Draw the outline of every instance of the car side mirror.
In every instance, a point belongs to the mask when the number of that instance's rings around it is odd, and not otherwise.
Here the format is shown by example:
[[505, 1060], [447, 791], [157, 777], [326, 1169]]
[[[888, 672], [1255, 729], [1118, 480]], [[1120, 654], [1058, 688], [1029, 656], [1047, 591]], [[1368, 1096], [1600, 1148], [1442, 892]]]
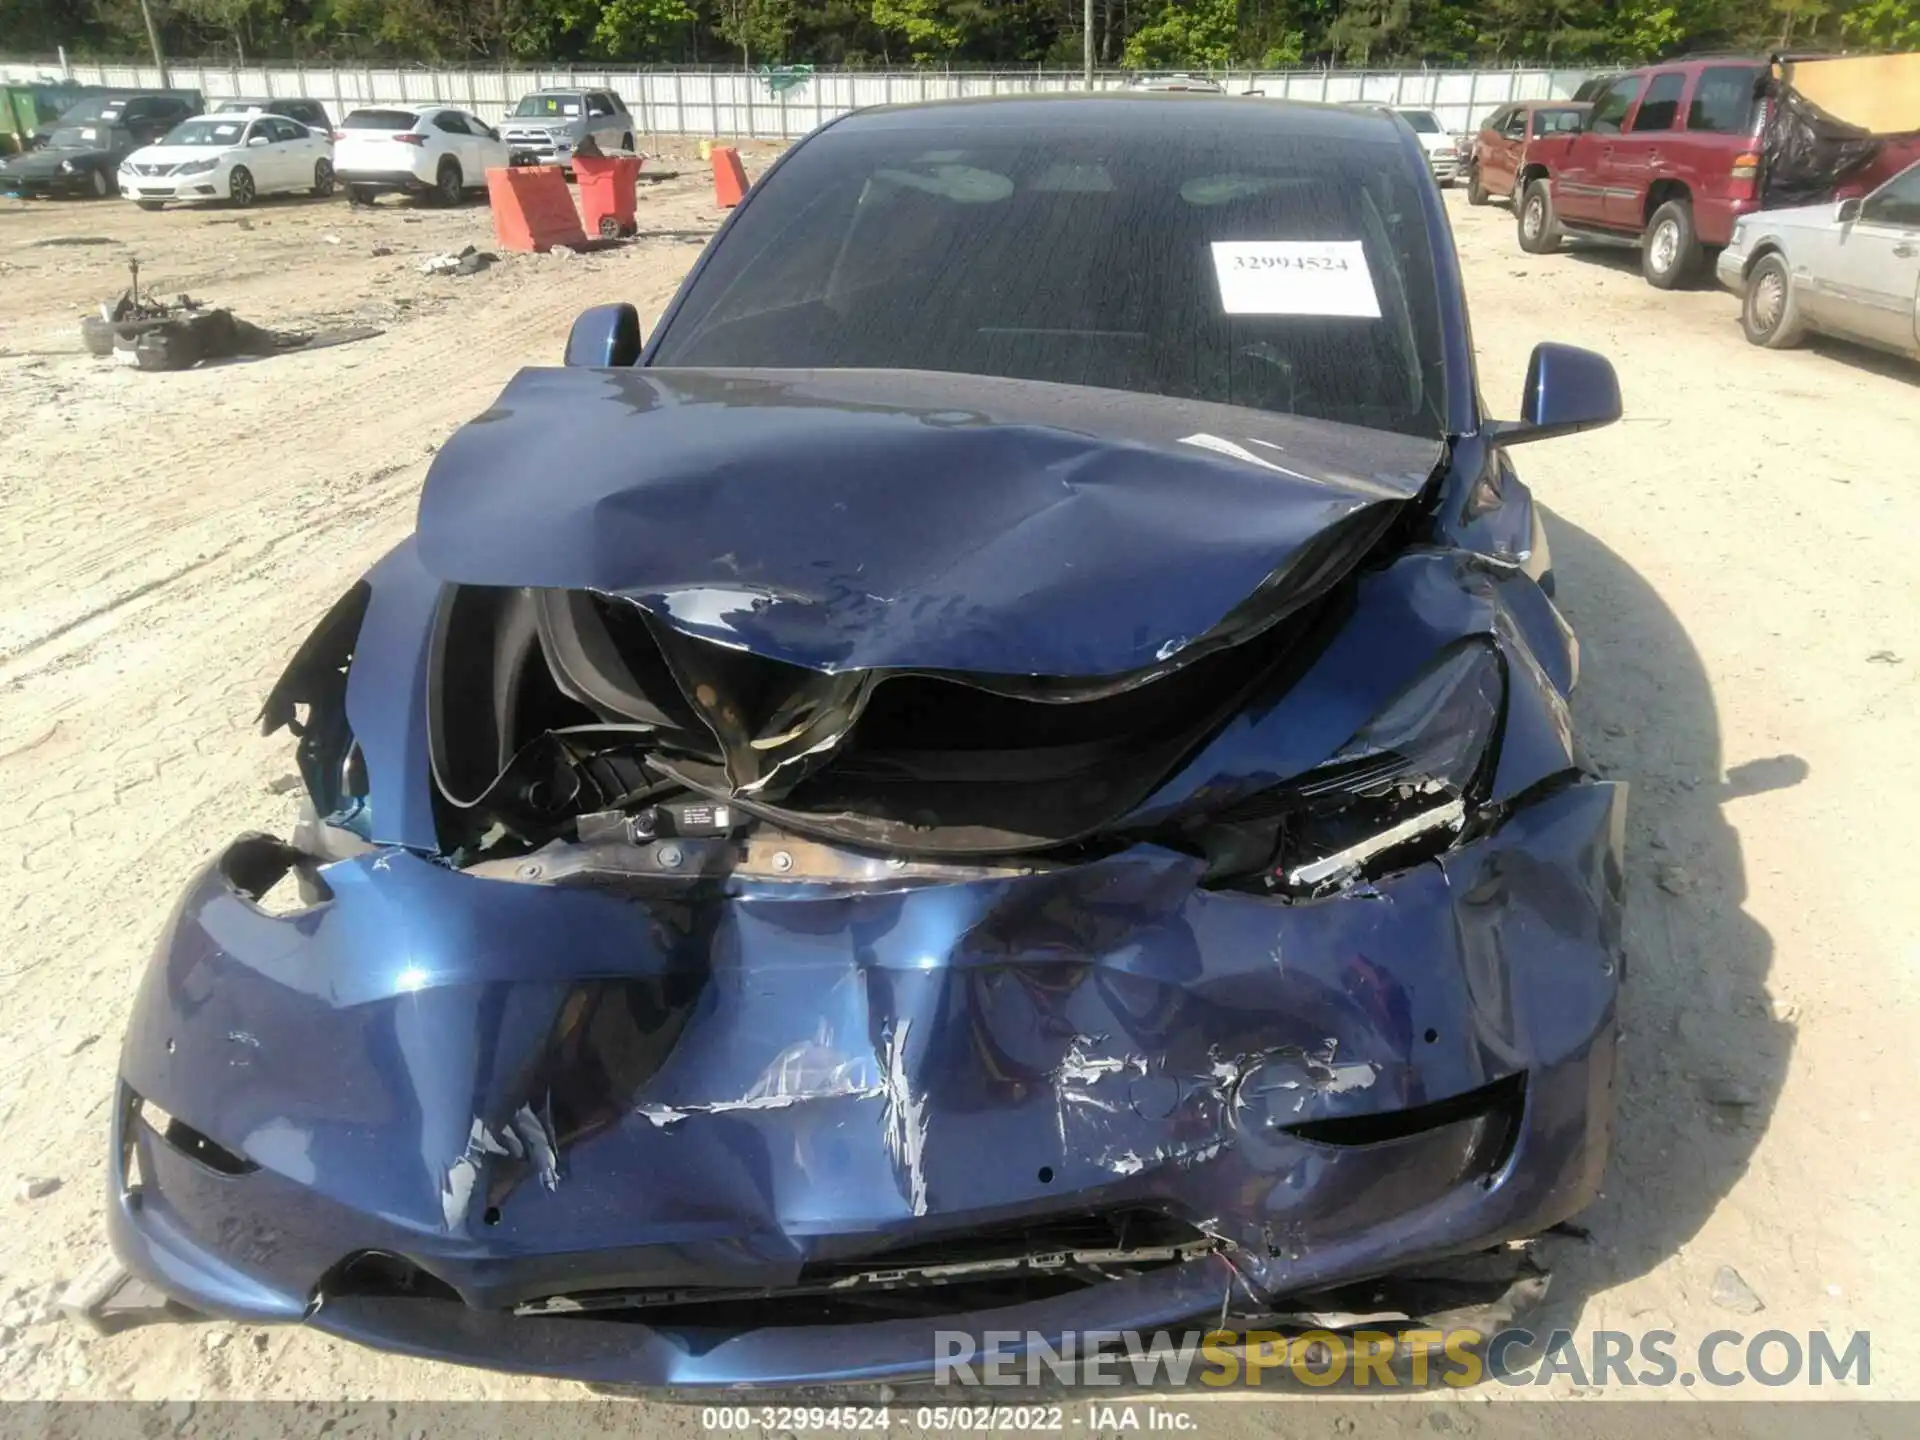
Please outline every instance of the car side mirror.
[[1840, 223], [1849, 223], [1858, 219], [1862, 208], [1862, 200], [1858, 196], [1839, 201], [1836, 211], [1836, 220]]
[[1550, 342], [1537, 345], [1532, 353], [1524, 386], [1520, 421], [1488, 422], [1482, 430], [1495, 444], [1506, 445], [1567, 435], [1609, 424], [1621, 418], [1622, 406], [1616, 371], [1606, 357], [1581, 348]]
[[602, 367], [630, 367], [639, 359], [642, 348], [642, 334], [638, 312], [632, 304], [620, 303], [593, 307], [581, 313], [573, 323], [565, 349], [564, 362], [567, 366]]
[[263, 135], [256, 135], [249, 138], [246, 143], [249, 148], [260, 147], [267, 145], [271, 143], [270, 137]]

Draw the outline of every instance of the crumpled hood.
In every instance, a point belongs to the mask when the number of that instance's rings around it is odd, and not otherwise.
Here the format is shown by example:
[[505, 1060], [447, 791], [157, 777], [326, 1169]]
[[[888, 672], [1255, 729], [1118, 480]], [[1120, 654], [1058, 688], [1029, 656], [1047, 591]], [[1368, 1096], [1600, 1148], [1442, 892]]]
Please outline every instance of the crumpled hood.
[[1231, 407], [1040, 383], [920, 371], [525, 370], [490, 410], [456, 434], [431, 466], [420, 503], [417, 544], [425, 568], [444, 581], [475, 585], [588, 589], [626, 596], [677, 631], [821, 671], [900, 668], [1075, 677], [1122, 674], [1169, 661], [1261, 593], [1283, 610], [1289, 582], [1304, 594], [1352, 564], [1400, 506], [1420, 492], [1444, 454], [1443, 442]]
[[174, 165], [202, 160], [219, 160], [237, 146], [213, 146], [156, 144], [137, 149], [127, 156], [125, 164], [163, 164]]

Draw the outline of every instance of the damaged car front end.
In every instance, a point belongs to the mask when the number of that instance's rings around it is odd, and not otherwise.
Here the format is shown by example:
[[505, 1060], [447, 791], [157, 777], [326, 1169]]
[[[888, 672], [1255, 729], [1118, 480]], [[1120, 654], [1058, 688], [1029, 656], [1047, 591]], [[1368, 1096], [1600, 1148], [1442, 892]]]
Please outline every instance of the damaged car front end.
[[[265, 726], [293, 734], [308, 806], [291, 840], [242, 836], [187, 887], [135, 1004], [115, 1107], [109, 1228], [126, 1264], [197, 1310], [315, 1326], [387, 1349], [606, 1383], [724, 1387], [877, 1381], [927, 1375], [941, 1330], [1065, 1333], [1300, 1313], [1332, 1293], [1529, 1237], [1576, 1212], [1597, 1191], [1612, 1123], [1624, 791], [1578, 770], [1568, 711], [1578, 652], [1552, 601], [1540, 525], [1504, 447], [1617, 417], [1611, 369], [1585, 352], [1541, 346], [1516, 424], [1481, 418], [1450, 241], [1417, 148], [1370, 114], [1138, 97], [864, 112], [799, 145], [728, 224], [641, 355], [630, 309], [589, 312], [568, 350], [594, 364], [525, 372], [434, 460], [415, 530], [322, 619], [265, 703]], [[1365, 265], [1373, 310], [1284, 297], [1235, 310], [1220, 253], [1261, 213], [1276, 240]], [[1005, 263], [1067, 214], [1140, 254], [1023, 292]], [[1181, 338], [1225, 336], [1226, 380], [1159, 348], [1162, 318]], [[1163, 208], [1154, 237], [1112, 223], [1144, 194]], [[978, 233], [922, 265], [956, 223]]]

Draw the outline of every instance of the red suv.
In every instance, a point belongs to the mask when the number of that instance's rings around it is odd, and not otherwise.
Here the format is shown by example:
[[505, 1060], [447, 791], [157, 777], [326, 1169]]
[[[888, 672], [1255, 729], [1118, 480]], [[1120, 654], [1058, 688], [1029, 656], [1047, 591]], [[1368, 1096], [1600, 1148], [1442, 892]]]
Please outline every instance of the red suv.
[[1517, 210], [1521, 195], [1521, 177], [1525, 172], [1529, 144], [1551, 134], [1574, 133], [1582, 129], [1589, 106], [1585, 103], [1533, 99], [1501, 107], [1490, 115], [1475, 136], [1467, 179], [1467, 197], [1470, 204], [1483, 205], [1495, 198], [1512, 200]]
[[1616, 76], [1594, 99], [1584, 126], [1576, 133], [1542, 136], [1531, 141], [1517, 185], [1519, 244], [1532, 254], [1552, 251], [1565, 231], [1642, 238], [1642, 273], [1656, 288], [1675, 288], [1700, 270], [1707, 252], [1727, 244], [1738, 216], [1759, 207], [1757, 187], [1768, 63], [1719, 57], [1651, 65]]

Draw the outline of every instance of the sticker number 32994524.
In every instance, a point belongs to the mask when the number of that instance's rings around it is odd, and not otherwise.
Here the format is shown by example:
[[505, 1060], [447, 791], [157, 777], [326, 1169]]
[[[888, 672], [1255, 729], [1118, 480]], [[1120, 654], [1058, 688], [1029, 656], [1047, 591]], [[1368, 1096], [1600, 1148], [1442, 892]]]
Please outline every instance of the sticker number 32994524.
[[1232, 315], [1287, 315], [1380, 318], [1378, 299], [1361, 241], [1251, 241], [1211, 243], [1211, 250], [1225, 313]]

